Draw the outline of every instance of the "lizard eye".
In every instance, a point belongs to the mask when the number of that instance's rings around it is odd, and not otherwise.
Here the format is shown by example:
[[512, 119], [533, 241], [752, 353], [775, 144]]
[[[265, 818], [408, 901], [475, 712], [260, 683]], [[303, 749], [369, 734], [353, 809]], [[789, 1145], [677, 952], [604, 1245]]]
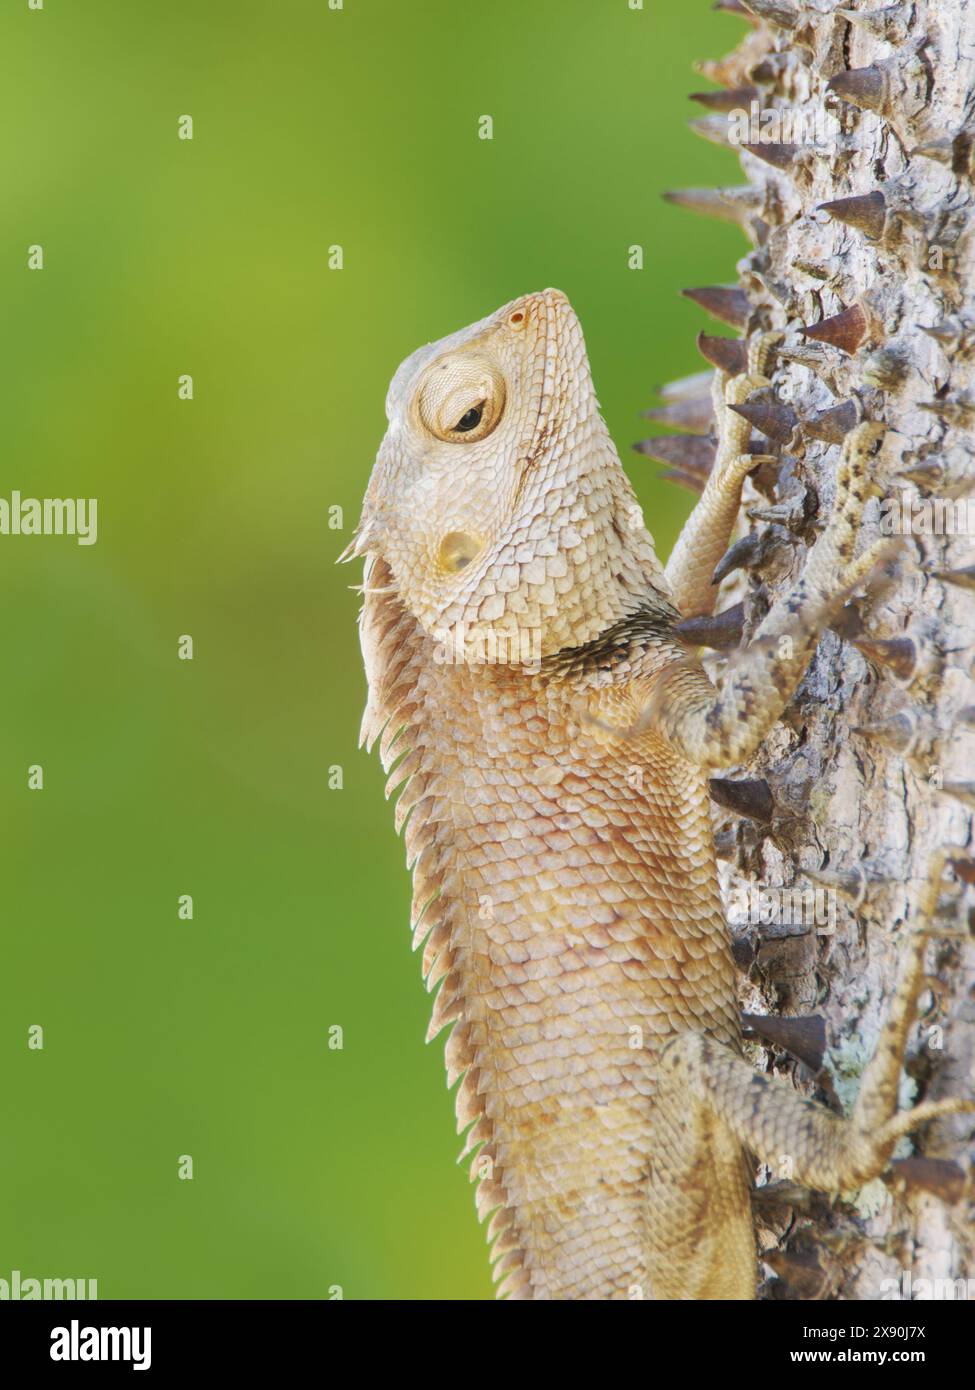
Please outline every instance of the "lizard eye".
[[468, 432], [476, 428], [481, 422], [483, 411], [483, 404], [470, 408], [457, 423], [454, 427], [454, 432]]
[[421, 422], [428, 432], [443, 442], [461, 444], [475, 443], [494, 431], [502, 416], [505, 402], [504, 378], [493, 362], [478, 355], [453, 353], [445, 356], [432, 365], [423, 381], [416, 399], [416, 406]]

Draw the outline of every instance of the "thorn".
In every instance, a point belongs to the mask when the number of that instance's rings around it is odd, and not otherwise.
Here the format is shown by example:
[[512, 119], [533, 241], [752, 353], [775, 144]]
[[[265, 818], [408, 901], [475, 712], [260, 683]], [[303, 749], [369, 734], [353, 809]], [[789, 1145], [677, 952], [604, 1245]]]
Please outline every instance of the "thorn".
[[875, 665], [889, 668], [898, 680], [909, 681], [917, 669], [917, 649], [914, 642], [909, 638], [873, 639], [861, 637], [853, 640], [853, 644], [869, 661]]
[[939, 460], [928, 460], [898, 471], [893, 477], [912, 483], [921, 490], [932, 491], [946, 481], [946, 476], [943, 463]]
[[965, 398], [950, 399], [946, 398], [917, 403], [918, 408], [927, 412], [938, 416], [953, 425], [966, 425], [975, 413], [975, 405]]
[[866, 30], [872, 34], [889, 42], [901, 42], [907, 37], [912, 6], [905, 4], [895, 4], [869, 12], [855, 11], [844, 8], [837, 9], [835, 13]]
[[893, 390], [907, 377], [908, 365], [899, 354], [888, 348], [879, 348], [870, 354], [863, 365], [862, 378], [866, 384], [885, 391]]
[[739, 569], [749, 569], [761, 563], [764, 556], [763, 538], [753, 532], [734, 543], [718, 563], [712, 575], [711, 584], [718, 585], [729, 575]]
[[886, 221], [886, 201], [883, 193], [878, 190], [869, 194], [842, 198], [820, 204], [816, 210], [825, 212], [832, 218], [852, 227], [874, 240], [880, 240], [883, 234]]
[[911, 151], [911, 157], [924, 157], [949, 166], [956, 176], [971, 176], [973, 171], [973, 145], [975, 145], [975, 132], [971, 129], [962, 129], [949, 139], [938, 139], [920, 144]]
[[975, 808], [975, 782], [953, 782], [946, 782], [938, 789], [942, 794], [951, 796], [970, 807]]
[[768, 783], [763, 779], [736, 779], [710, 778], [709, 783], [709, 793], [712, 800], [720, 806], [737, 814], [766, 824], [771, 821], [774, 809], [774, 803]]
[[867, 321], [865, 313], [858, 303], [838, 314], [823, 320], [819, 323], [802, 329], [804, 336], [832, 345], [849, 354], [855, 353], [867, 334]]
[[759, 99], [758, 88], [752, 85], [747, 85], [721, 90], [690, 93], [689, 98], [708, 109], [720, 112], [728, 112], [740, 109], [750, 109], [751, 102]]
[[670, 381], [657, 388], [657, 393], [667, 401], [686, 400], [710, 394], [715, 374], [711, 371], [703, 371]]
[[778, 354], [783, 360], [797, 363], [820, 377], [835, 394], [837, 389], [833, 382], [836, 371], [842, 364], [842, 360], [838, 358], [835, 351], [831, 346], [814, 342], [807, 343], [794, 343], [780, 348]]
[[646, 410], [641, 412], [642, 417], [674, 429], [697, 435], [706, 435], [710, 433], [714, 425], [713, 407], [710, 395], [700, 397], [674, 400], [663, 406]]
[[745, 19], [754, 27], [757, 21], [757, 17], [750, 13], [741, 2], [741, 0], [714, 0], [712, 10], [716, 12], [725, 12], [736, 15]]
[[891, 1185], [904, 1190], [919, 1190], [931, 1193], [948, 1205], [953, 1205], [960, 1201], [966, 1190], [966, 1177], [962, 1168], [952, 1161], [915, 1155], [908, 1158], [892, 1161], [886, 1181]]
[[827, 83], [827, 92], [833, 92], [843, 100], [861, 109], [870, 110], [886, 117], [895, 112], [902, 117], [910, 117], [914, 112], [913, 108], [921, 109], [927, 94], [928, 73], [919, 53], [923, 40], [890, 58], [866, 67], [839, 72]]
[[852, 398], [802, 421], [803, 432], [813, 439], [833, 444], [840, 444], [848, 433], [864, 418], [863, 406], [858, 398]]
[[699, 496], [703, 493], [706, 480], [702, 480], [699, 475], [690, 473], [679, 469], [670, 469], [657, 475], [659, 481], [675, 484]]
[[716, 60], [703, 60], [693, 63], [693, 69], [707, 79], [725, 87], [735, 86], [740, 84], [741, 59], [737, 52], [733, 52], [720, 59]]
[[665, 201], [675, 206], [679, 206], [713, 219], [747, 226], [749, 218], [758, 214], [764, 205], [764, 196], [761, 191], [746, 185], [723, 188], [689, 188], [665, 191], [662, 195]]
[[713, 468], [717, 447], [715, 439], [692, 435], [664, 435], [635, 443], [633, 449], [656, 461], [693, 475], [700, 475], [703, 483]]
[[790, 406], [766, 398], [756, 399], [765, 395], [764, 391], [759, 391], [740, 405], [729, 405], [728, 408], [744, 419], [768, 439], [784, 445], [790, 439], [799, 419], [795, 412]]
[[929, 571], [933, 577], [945, 583], [969, 590], [975, 590], [975, 565], [953, 570], [939, 570]]
[[804, 489], [792, 493], [790, 497], [768, 507], [752, 506], [747, 509], [749, 519], [795, 529], [804, 522], [806, 494]]
[[826, 1028], [824, 1019], [820, 1016], [796, 1017], [761, 1016], [743, 1012], [742, 1022], [747, 1034], [751, 1033], [790, 1053], [816, 1073], [821, 1070], [826, 1048]]
[[949, 354], [969, 350], [975, 342], [975, 329], [958, 318], [950, 317], [933, 326], [916, 325], [920, 330], [933, 339]]
[[844, 100], [862, 109], [869, 109], [882, 114], [887, 88], [883, 72], [879, 64], [868, 67], [844, 71], [835, 75], [827, 84], [827, 92], [832, 92]]
[[721, 860], [726, 861], [734, 859], [737, 849], [737, 835], [735, 829], [731, 828], [714, 834], [714, 845], [716, 857]]
[[801, 868], [800, 872], [807, 878], [823, 887], [836, 892], [850, 901], [855, 910], [863, 903], [866, 896], [868, 883], [868, 875], [862, 867], [858, 865], [853, 868], [840, 870]]
[[918, 733], [916, 717], [908, 711], [902, 711], [878, 722], [854, 727], [853, 732], [891, 749], [902, 756], [909, 756], [915, 749]]
[[697, 336], [697, 347], [703, 357], [721, 370], [732, 376], [744, 373], [748, 366], [748, 343], [742, 339], [735, 339], [707, 334], [702, 331]]
[[743, 0], [745, 8], [774, 27], [785, 30], [795, 29], [799, 23], [801, 11], [789, 0]]
[[789, 67], [791, 60], [789, 51], [777, 51], [769, 54], [751, 66], [747, 71], [747, 76], [754, 82], [776, 86], [780, 84]]
[[808, 1212], [812, 1206], [812, 1194], [810, 1189], [785, 1180], [776, 1180], [755, 1188], [752, 1194], [753, 1203], [758, 1207], [766, 1209], [780, 1206], [789, 1207], [801, 1212]]
[[975, 885], [975, 862], [969, 857], [951, 859], [947, 860], [959, 881], [969, 886]]
[[927, 158], [943, 164], [950, 165], [954, 157], [954, 141], [950, 139], [939, 139], [923, 143], [913, 148], [910, 152], [910, 158], [920, 157]]
[[762, 1253], [761, 1258], [786, 1284], [792, 1296], [798, 1300], [821, 1300], [828, 1291], [829, 1277], [813, 1254], [793, 1254], [778, 1250], [770, 1250]]
[[807, 151], [799, 145], [768, 142], [754, 144], [742, 144], [741, 148], [757, 158], [782, 172], [789, 173], [806, 158]]
[[862, 635], [865, 625], [856, 602], [845, 604], [835, 616], [828, 623], [828, 629], [840, 637], [843, 641], [852, 642]]
[[716, 615], [706, 615], [684, 619], [675, 624], [673, 630], [683, 641], [693, 646], [702, 646], [718, 650], [737, 647], [740, 643], [743, 631], [744, 617], [744, 605], [740, 603]]
[[729, 122], [726, 115], [718, 114], [688, 120], [687, 124], [690, 131], [710, 143], [723, 147], [727, 147], [731, 145]]
[[681, 295], [700, 305], [712, 316], [737, 328], [744, 328], [750, 313], [750, 305], [746, 293], [737, 286], [712, 286], [682, 290]]

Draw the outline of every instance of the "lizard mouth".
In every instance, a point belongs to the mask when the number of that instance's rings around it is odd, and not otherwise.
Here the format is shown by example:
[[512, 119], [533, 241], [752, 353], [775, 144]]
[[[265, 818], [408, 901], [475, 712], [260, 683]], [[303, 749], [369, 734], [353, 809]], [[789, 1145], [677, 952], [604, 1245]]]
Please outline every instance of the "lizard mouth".
[[519, 302], [518, 310], [532, 310], [536, 316], [540, 329], [535, 349], [536, 356], [541, 354], [545, 362], [532, 435], [517, 493], [519, 499], [526, 480], [551, 439], [553, 420], [561, 402], [556, 399], [556, 373], [560, 350], [565, 340], [564, 327], [572, 310], [567, 297], [560, 290], [548, 289]]

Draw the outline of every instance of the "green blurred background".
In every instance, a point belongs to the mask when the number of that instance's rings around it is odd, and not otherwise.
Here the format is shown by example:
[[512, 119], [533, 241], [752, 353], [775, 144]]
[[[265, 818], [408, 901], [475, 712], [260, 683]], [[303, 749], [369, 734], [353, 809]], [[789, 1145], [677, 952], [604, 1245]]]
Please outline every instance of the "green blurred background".
[[[668, 549], [692, 499], [652, 479], [657, 467], [629, 452], [656, 383], [702, 368], [693, 337], [706, 321], [678, 288], [728, 280], [745, 244], [736, 231], [661, 203], [663, 188], [739, 180], [734, 159], [686, 131], [692, 60], [726, 51], [744, 30], [698, 0], [506, 0], [349, 0], [336, 12], [323, 0], [44, 0], [4, 0], [1, 17], [3, 433], [0, 495], [98, 497], [99, 540], [0, 537], [3, 594], [0, 789], [4, 852], [0, 1051], [5, 1122], [0, 1157], [0, 1276], [98, 1278], [101, 1298], [323, 1298], [338, 1284], [347, 1298], [488, 1298], [493, 1287], [444, 1080], [441, 1042], [423, 1046], [430, 1004], [408, 943], [409, 885], [377, 761], [355, 750], [363, 697], [352, 568], [331, 563], [347, 542], [383, 429], [386, 384], [402, 357], [524, 292], [555, 284], [569, 294], [583, 322], [600, 399], [662, 552]], [[44, 245], [44, 271], [26, 269], [28, 245]], [[630, 244], [645, 246], [645, 270], [626, 268]], [[178, 895], [194, 897], [194, 921], [177, 920]], [[495, 140], [477, 140], [477, 118], [493, 115]], [[46, 788], [27, 790], [27, 766], [40, 763]], [[44, 1025], [45, 1050], [27, 1050], [31, 1024]], [[194, 400], [177, 399], [179, 374], [193, 374]], [[176, 660], [182, 633], [196, 642], [193, 662]], [[345, 269], [328, 270], [327, 247], [342, 244]], [[177, 1180], [179, 1155], [193, 1155], [194, 1180]], [[194, 140], [177, 140], [178, 117], [193, 116]], [[328, 768], [343, 767], [344, 789], [328, 789]], [[328, 1049], [333, 1024], [344, 1028], [344, 1050]], [[328, 529], [332, 506], [344, 508], [344, 529]]]

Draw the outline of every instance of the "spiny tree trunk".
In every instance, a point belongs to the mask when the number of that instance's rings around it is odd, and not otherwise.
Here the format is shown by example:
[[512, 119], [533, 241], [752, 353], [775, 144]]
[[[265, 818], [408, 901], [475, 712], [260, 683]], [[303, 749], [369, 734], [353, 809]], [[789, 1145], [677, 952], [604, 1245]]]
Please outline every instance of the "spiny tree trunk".
[[[792, 706], [760, 756], [737, 776], [767, 781], [773, 808], [749, 801], [755, 820], [718, 810], [716, 825], [733, 905], [761, 906], [746, 887], [821, 887], [836, 895], [835, 933], [818, 933], [807, 909], [800, 924], [736, 922], [736, 949], [748, 976], [744, 1004], [755, 1013], [824, 1017], [831, 1059], [818, 1077], [774, 1050], [767, 1061], [839, 1105], [854, 1095], [895, 979], [904, 927], [913, 918], [926, 868], [936, 847], [969, 845], [975, 796], [975, 600], [975, 534], [946, 535], [945, 501], [956, 525], [975, 480], [971, 235], [975, 19], [966, 0], [921, 0], [880, 9], [861, 0], [839, 9], [826, 0], [718, 0], [750, 26], [736, 51], [699, 69], [716, 82], [702, 134], [750, 144], [740, 155], [748, 186], [718, 194], [694, 189], [669, 195], [673, 201], [741, 223], [753, 248], [739, 261], [734, 293], [695, 292], [698, 302], [748, 337], [765, 328], [783, 331], [770, 394], [754, 400], [755, 451], [781, 453], [779, 469], [762, 468], [747, 500], [761, 515], [744, 524], [743, 561], [717, 607], [743, 600], [745, 638], [798, 571], [832, 497], [832, 478], [843, 434], [859, 417], [883, 420], [890, 430], [877, 466], [885, 497], [904, 499], [912, 512], [896, 579], [855, 598], [825, 638]], [[767, 1297], [902, 1298], [904, 1271], [916, 1280], [974, 1278], [971, 1118], [963, 1116], [920, 1135], [912, 1151], [958, 1165], [911, 1163], [843, 1204], [793, 1193], [794, 1205], [759, 1204], [773, 1277]], [[975, 1080], [975, 994], [969, 893], [960, 870], [946, 877], [939, 938], [931, 956], [941, 983], [913, 1034], [909, 1075], [927, 1096], [971, 1093]], [[642, 446], [691, 485], [707, 469], [708, 439], [672, 437]], [[687, 383], [676, 385], [664, 416], [700, 428], [708, 406]], [[738, 369], [742, 348], [704, 338], [701, 349], [713, 362]], [[864, 543], [882, 533], [883, 497], [876, 500]]]

